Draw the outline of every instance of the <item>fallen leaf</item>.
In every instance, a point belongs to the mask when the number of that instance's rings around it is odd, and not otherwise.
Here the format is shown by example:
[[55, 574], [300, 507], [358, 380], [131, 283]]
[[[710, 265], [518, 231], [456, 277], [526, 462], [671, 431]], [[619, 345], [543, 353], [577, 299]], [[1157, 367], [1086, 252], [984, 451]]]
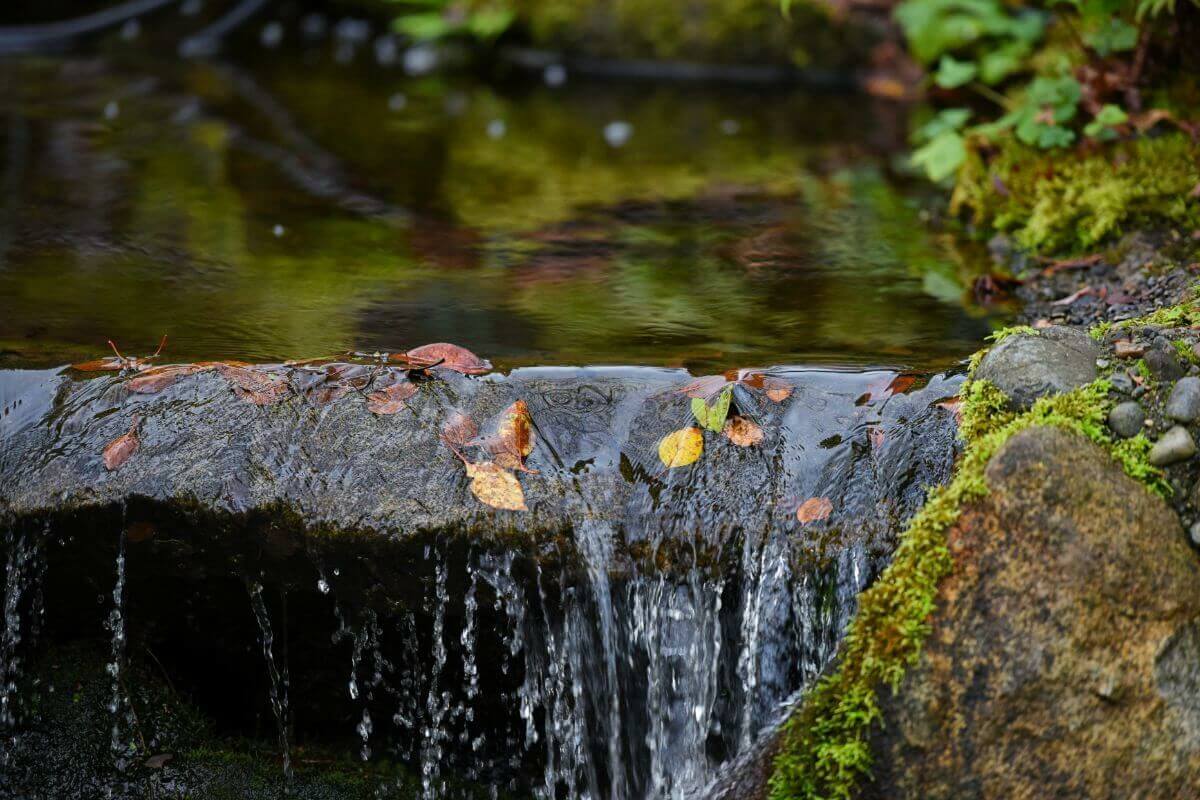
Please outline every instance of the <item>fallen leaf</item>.
[[147, 768], [154, 769], [160, 769], [173, 759], [173, 754], [169, 753], [162, 753], [148, 757], [144, 763]]
[[803, 502], [798, 508], [796, 514], [797, 518], [801, 524], [807, 524], [828, 518], [832, 511], [832, 503], [827, 497], [814, 497]]
[[434, 343], [422, 346], [398, 355], [401, 359], [405, 360], [419, 368], [438, 366], [465, 374], [472, 375], [484, 374], [492, 369], [491, 363], [466, 349], [450, 343]]
[[511, 469], [524, 469], [524, 459], [531, 454], [534, 448], [535, 440], [532, 422], [525, 400], [517, 400], [505, 410], [495, 436], [484, 443], [493, 454], [497, 463]]
[[241, 398], [257, 405], [269, 405], [279, 401], [289, 392], [290, 388], [287, 380], [276, 380], [268, 373], [249, 367], [236, 366], [228, 364], [218, 364], [216, 368], [221, 375], [233, 384], [234, 392]]
[[1049, 305], [1058, 306], [1070, 305], [1085, 296], [1095, 295], [1102, 298], [1107, 294], [1106, 287], [1101, 287], [1100, 289], [1096, 289], [1090, 286], [1084, 286], [1084, 287], [1069, 295], [1058, 300], [1052, 301]]
[[684, 466], [694, 463], [701, 455], [703, 451], [703, 434], [699, 428], [689, 426], [680, 430], [670, 433], [661, 440], [658, 450], [660, 459], [667, 468], [672, 468]]
[[397, 413], [407, 406], [404, 401], [416, 394], [418, 388], [414, 383], [405, 380], [396, 382], [382, 389], [370, 393], [367, 398], [367, 407], [373, 413], [379, 415], [389, 415]]
[[470, 490], [481, 502], [494, 508], [506, 510], [527, 510], [522, 489], [519, 482], [513, 473], [491, 462], [481, 462], [477, 463], [465, 462], [466, 474], [471, 478]]
[[873, 449], [879, 449], [885, 443], [885, 434], [882, 428], [877, 426], [868, 427], [868, 436]]
[[746, 417], [735, 416], [728, 419], [725, 424], [722, 433], [734, 444], [740, 447], [747, 447], [757, 445], [763, 441], [764, 433], [759, 425]]
[[766, 396], [772, 401], [776, 403], [780, 403], [790, 397], [793, 392], [793, 386], [775, 378], [765, 378], [764, 385], [766, 389]]
[[138, 450], [140, 443], [137, 432], [139, 418], [135, 417], [128, 432], [109, 443], [104, 449], [102, 453], [103, 462], [107, 470], [112, 471], [117, 469], [122, 465]]
[[176, 382], [179, 378], [205, 371], [212, 368], [197, 364], [176, 364], [149, 368], [141, 372], [127, 383], [127, 387], [131, 392], [149, 394], [159, 392]]
[[1052, 327], [1053, 323], [1049, 320], [1044, 318], [1039, 318], [1033, 323], [1032, 327], [1036, 329], [1041, 330]]
[[1118, 358], [1139, 358], [1145, 354], [1145, 348], [1142, 346], [1130, 340], [1119, 340], [1114, 343], [1114, 355]]
[[727, 386], [711, 404], [703, 398], [693, 398], [691, 404], [691, 412], [701, 426], [715, 432], [719, 432], [723, 429], [729, 410], [732, 397], [732, 386]]
[[136, 371], [145, 369], [149, 362], [160, 355], [167, 341], [167, 337], [165, 334], [160, 341], [159, 345], [155, 352], [149, 356], [143, 357], [126, 357], [122, 355], [112, 340], [108, 340], [108, 344], [115, 354], [114, 356], [73, 365], [73, 369], [81, 371], [117, 371], [132, 370]]
[[464, 447], [477, 438], [479, 430], [473, 420], [460, 412], [454, 411], [443, 424], [441, 430], [441, 437], [443, 442], [452, 449]]

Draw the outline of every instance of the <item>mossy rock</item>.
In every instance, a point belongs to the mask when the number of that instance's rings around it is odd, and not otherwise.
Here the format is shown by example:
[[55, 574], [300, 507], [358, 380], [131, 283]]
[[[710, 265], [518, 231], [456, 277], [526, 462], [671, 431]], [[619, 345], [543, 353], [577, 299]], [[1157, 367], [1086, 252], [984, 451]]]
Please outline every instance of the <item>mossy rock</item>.
[[1174, 133], [1157, 137], [1143, 137], [1086, 151], [1040, 151], [1014, 143], [1004, 144], [998, 153], [987, 160], [978, 152], [973, 152], [960, 172], [951, 207], [970, 212], [975, 223], [987, 229], [1010, 232], [1021, 247], [1043, 251], [1087, 249], [1135, 226], [1174, 226], [1187, 229], [1200, 225], [1200, 200], [1189, 195], [1200, 180], [1200, 148], [1183, 134]]
[[989, 495], [966, 508], [947, 538], [955, 568], [940, 584], [929, 638], [895, 693], [881, 692], [882, 725], [873, 726], [871, 782], [861, 785], [861, 796], [874, 798], [1083, 797], [1184, 797], [1200, 783], [1200, 611], [1200, 559], [1187, 545], [1178, 520], [1164, 502], [1127, 476], [1103, 451], [1079, 437], [1054, 428], [1033, 427], [1013, 436], [986, 467]]

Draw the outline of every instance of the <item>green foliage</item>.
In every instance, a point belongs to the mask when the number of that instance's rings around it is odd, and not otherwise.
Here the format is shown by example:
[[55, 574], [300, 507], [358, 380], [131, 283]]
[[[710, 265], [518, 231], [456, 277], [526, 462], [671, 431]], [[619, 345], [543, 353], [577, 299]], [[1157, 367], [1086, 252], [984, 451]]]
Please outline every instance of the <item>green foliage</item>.
[[911, 519], [889, 566], [876, 582], [860, 596], [859, 611], [846, 634], [836, 670], [818, 682], [807, 695], [801, 708], [786, 722], [770, 783], [770, 800], [813, 800], [852, 797], [858, 780], [870, 774], [869, 727], [881, 717], [877, 694], [886, 686], [896, 691], [908, 667], [918, 660], [936, 606], [937, 586], [954, 566], [946, 541], [946, 531], [957, 521], [964, 505], [988, 494], [984, 471], [989, 460], [1012, 435], [1033, 425], [1051, 425], [1081, 434], [1106, 449], [1127, 473], [1161, 495], [1169, 490], [1160, 472], [1146, 461], [1150, 443], [1142, 436], [1114, 444], [1105, 427], [1111, 384], [1102, 379], [1072, 392], [1038, 400], [1030, 410], [1017, 416], [1003, 410], [1005, 401], [999, 390], [983, 381], [970, 381], [963, 394], [965, 452], [949, 485], [931, 490], [923, 508]]
[[[916, 60], [935, 69], [931, 80], [943, 90], [971, 89], [999, 108], [999, 114], [965, 129], [961, 123], [951, 132], [913, 133], [913, 163], [935, 181], [942, 181], [965, 166], [972, 139], [1002, 144], [1011, 137], [1030, 147], [1047, 150], [1069, 147], [1082, 136], [1101, 143], [1132, 134], [1131, 118], [1123, 107], [1126, 87], [1115, 83], [1093, 83], [1086, 91], [1077, 78], [1079, 65], [1103, 59], [1127, 59], [1125, 74], [1136, 74], [1134, 49], [1157, 31], [1153, 18], [1174, 10], [1174, 0], [1040, 0], [1016, 4], [993, 0], [904, 0], [894, 12]], [[1079, 108], [1086, 95], [1090, 119], [1080, 120]], [[1107, 62], [1096, 73], [1116, 74]]]
[[967, 158], [966, 142], [960, 131], [971, 116], [971, 110], [963, 108], [944, 109], [914, 133], [914, 144], [921, 145], [913, 153], [912, 160], [914, 164], [923, 168], [932, 180], [940, 181], [953, 175]]
[[393, 30], [420, 41], [430, 41], [455, 36], [464, 36], [479, 41], [488, 41], [494, 39], [506, 31], [515, 19], [515, 11], [503, 2], [484, 4], [475, 3], [468, 6], [449, 0], [402, 0], [403, 5], [410, 8], [393, 21]]
[[729, 412], [734, 387], [730, 385], [725, 387], [711, 403], [702, 398], [693, 398], [691, 404], [691, 412], [701, 427], [717, 433], [721, 432]]

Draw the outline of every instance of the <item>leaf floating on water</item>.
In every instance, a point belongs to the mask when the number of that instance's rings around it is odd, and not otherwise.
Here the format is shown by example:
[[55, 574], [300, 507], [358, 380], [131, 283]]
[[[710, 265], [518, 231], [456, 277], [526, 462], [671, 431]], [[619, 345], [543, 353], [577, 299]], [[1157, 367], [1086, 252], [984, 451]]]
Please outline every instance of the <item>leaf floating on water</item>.
[[367, 406], [370, 411], [378, 415], [388, 415], [397, 413], [406, 407], [406, 400], [416, 394], [418, 386], [408, 381], [398, 381], [383, 389], [370, 393], [367, 398]]
[[727, 386], [710, 405], [705, 399], [697, 397], [692, 399], [691, 407], [692, 413], [701, 426], [715, 432], [721, 432], [728, 414], [732, 396], [732, 386]]
[[686, 466], [698, 460], [703, 451], [703, 433], [698, 427], [689, 427], [670, 433], [661, 440], [658, 450], [660, 459], [668, 469], [678, 467]]
[[773, 402], [780, 403], [789, 398], [793, 392], [793, 387], [789, 384], [779, 379], [768, 377], [764, 381], [764, 385], [766, 396]]
[[149, 368], [141, 372], [127, 383], [127, 388], [131, 391], [136, 393], [151, 394], [159, 392], [176, 382], [179, 378], [205, 371], [212, 367], [199, 364], [176, 364]]
[[124, 464], [139, 449], [140, 443], [137, 431], [140, 420], [135, 416], [129, 431], [111, 442], [105, 447], [102, 453], [103, 462], [107, 470], [114, 471]]
[[147, 357], [126, 357], [122, 355], [113, 341], [108, 339], [108, 345], [114, 351], [114, 356], [94, 360], [72, 365], [72, 369], [80, 371], [121, 371], [128, 370], [139, 371], [147, 368], [149, 362], [157, 358], [161, 353], [167, 341], [167, 336], [164, 334], [155, 352]]
[[479, 375], [490, 371], [492, 367], [490, 362], [479, 357], [465, 348], [449, 343], [433, 343], [416, 348], [400, 355], [401, 358], [408, 361], [416, 368], [425, 368], [437, 366], [469, 375]]
[[764, 438], [763, 430], [757, 423], [745, 417], [735, 415], [727, 420], [722, 432], [732, 443], [740, 447], [748, 447], [760, 444]]
[[471, 479], [470, 490], [481, 502], [494, 508], [505, 510], [527, 510], [521, 485], [513, 473], [491, 462], [465, 462], [466, 473]]
[[701, 399], [706, 400], [714, 396], [731, 382], [725, 375], [711, 375], [699, 377], [675, 391], [694, 399]]
[[797, 518], [801, 524], [807, 524], [828, 518], [832, 512], [832, 503], [827, 497], [814, 497], [803, 502], [796, 511]]

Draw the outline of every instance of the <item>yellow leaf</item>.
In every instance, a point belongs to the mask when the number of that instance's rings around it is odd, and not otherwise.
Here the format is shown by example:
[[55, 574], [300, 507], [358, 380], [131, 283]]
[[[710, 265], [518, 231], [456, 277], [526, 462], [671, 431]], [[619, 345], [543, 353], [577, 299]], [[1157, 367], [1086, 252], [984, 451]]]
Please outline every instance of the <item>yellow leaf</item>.
[[508, 510], [527, 510], [522, 489], [515, 475], [491, 462], [466, 463], [466, 472], [471, 479], [470, 490], [481, 502], [494, 508]]
[[694, 463], [701, 455], [703, 451], [703, 435], [700, 429], [693, 427], [688, 427], [669, 434], [662, 439], [659, 445], [659, 456], [663, 464], [668, 468], [680, 467]]
[[742, 447], [754, 446], [762, 442], [764, 434], [760, 426], [748, 418], [737, 416], [729, 418], [726, 422], [722, 432], [733, 444]]

